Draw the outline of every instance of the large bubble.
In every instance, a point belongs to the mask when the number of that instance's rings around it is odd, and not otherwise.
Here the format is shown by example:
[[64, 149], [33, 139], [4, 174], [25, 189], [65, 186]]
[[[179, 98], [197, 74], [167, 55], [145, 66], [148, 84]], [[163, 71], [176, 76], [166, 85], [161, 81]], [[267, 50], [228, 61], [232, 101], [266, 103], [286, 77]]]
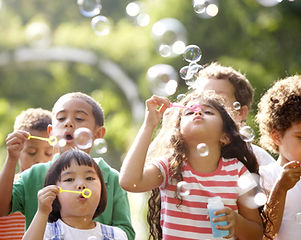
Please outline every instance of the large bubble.
[[147, 79], [149, 83], [150, 88], [153, 94], [164, 96], [169, 96], [175, 93], [177, 89], [178, 83], [178, 75], [176, 71], [171, 65], [163, 64], [157, 64], [148, 69], [147, 74]]

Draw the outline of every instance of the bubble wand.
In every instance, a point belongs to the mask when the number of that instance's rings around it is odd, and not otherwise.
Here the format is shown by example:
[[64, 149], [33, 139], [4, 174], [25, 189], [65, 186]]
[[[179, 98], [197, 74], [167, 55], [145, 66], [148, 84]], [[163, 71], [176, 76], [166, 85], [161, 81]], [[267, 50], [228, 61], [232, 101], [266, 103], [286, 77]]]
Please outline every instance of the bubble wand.
[[59, 193], [65, 192], [74, 193], [78, 193], [83, 194], [81, 195], [85, 198], [90, 198], [92, 194], [92, 191], [91, 190], [87, 188], [83, 189], [83, 191], [66, 190], [65, 190], [60, 187], [59, 188]]
[[55, 136], [51, 136], [48, 138], [41, 137], [37, 136], [33, 136], [29, 134], [28, 139], [28, 140], [31, 139], [36, 139], [44, 141], [46, 141], [52, 146], [56, 145], [57, 143], [57, 138]]

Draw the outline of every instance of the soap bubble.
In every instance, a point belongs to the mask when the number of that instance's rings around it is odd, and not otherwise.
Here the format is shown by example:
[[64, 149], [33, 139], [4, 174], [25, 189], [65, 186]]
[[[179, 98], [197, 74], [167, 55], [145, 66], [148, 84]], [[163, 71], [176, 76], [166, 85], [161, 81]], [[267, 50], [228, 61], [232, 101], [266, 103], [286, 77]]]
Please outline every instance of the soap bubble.
[[59, 147], [63, 147], [66, 146], [67, 143], [65, 139], [60, 139], [58, 142]]
[[180, 196], [185, 197], [183, 196], [188, 196], [190, 193], [190, 189], [188, 187], [188, 183], [184, 181], [180, 181], [182, 182], [178, 182], [177, 185], [177, 192]]
[[281, 2], [283, 1], [281, 0], [257, 0], [258, 3], [265, 7], [272, 7], [280, 3]]
[[146, 26], [149, 24], [150, 20], [150, 16], [146, 13], [144, 11], [144, 7], [145, 9], [143, 2], [139, 1], [133, 1], [135, 2], [130, 2], [126, 7], [126, 12], [129, 17], [137, 24], [142, 27]]
[[241, 109], [241, 104], [237, 101], [236, 100], [233, 104], [234, 111], [235, 110], [237, 111]]
[[201, 59], [202, 55], [201, 49], [196, 45], [188, 45], [185, 49], [184, 54], [183, 52], [184, 58], [187, 62], [194, 62], [194, 63], [199, 61]]
[[100, 0], [78, 0], [77, 3], [81, 14], [86, 17], [91, 17], [95, 16], [99, 14], [102, 7]]
[[92, 18], [91, 23], [92, 28], [95, 34], [99, 36], [103, 36], [109, 34], [110, 32], [110, 24], [108, 18], [104, 16], [99, 15], [97, 16]]
[[92, 147], [93, 141], [93, 136], [91, 131], [87, 128], [79, 128], [74, 131], [74, 141], [76, 146], [80, 149], [87, 149], [91, 147]]
[[249, 126], [245, 126], [240, 129], [240, 133], [242, 137], [242, 139], [246, 142], [252, 142], [254, 140], [255, 136], [254, 130]]
[[147, 74], [147, 79], [149, 83], [150, 88], [153, 94], [155, 94], [163, 96], [169, 96], [175, 93], [178, 85], [178, 76], [176, 71], [171, 65], [163, 64], [157, 64], [148, 69]]
[[215, 17], [218, 13], [219, 10], [218, 5], [218, 1], [216, 0], [193, 0], [193, 8], [195, 12], [199, 17], [204, 18], [210, 18]]
[[186, 95], [184, 94], [179, 94], [179, 96], [178, 94], [176, 98], [177, 100], [178, 101], [179, 101], [186, 97]]
[[166, 57], [174, 57], [182, 53], [183, 53], [183, 48], [186, 44], [187, 38], [187, 34], [185, 26], [178, 20], [174, 18], [165, 18], [158, 21], [153, 25], [152, 30], [152, 35], [156, 45], [157, 49], [157, 50], [161, 56]]
[[261, 206], [265, 205], [266, 201], [267, 203], [267, 198], [266, 194], [262, 192], [259, 192], [255, 195], [254, 200], [254, 201], [257, 206]]
[[209, 150], [208, 146], [204, 143], [201, 143], [197, 145], [197, 150], [199, 153], [201, 157], [205, 157], [209, 155]]
[[106, 139], [100, 138], [96, 139], [94, 141], [93, 149], [94, 148], [96, 153], [101, 154], [103, 154], [107, 152], [107, 144], [105, 140]]

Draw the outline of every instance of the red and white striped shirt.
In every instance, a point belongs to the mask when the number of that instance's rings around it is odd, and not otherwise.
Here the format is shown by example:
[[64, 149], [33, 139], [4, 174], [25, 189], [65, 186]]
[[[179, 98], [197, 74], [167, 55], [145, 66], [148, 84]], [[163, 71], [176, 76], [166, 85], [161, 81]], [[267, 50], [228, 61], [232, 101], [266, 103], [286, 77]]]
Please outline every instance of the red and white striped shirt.
[[21, 240], [24, 234], [25, 226], [25, 218], [20, 212], [16, 212], [8, 216], [0, 217], [0, 239], [7, 240]]
[[169, 176], [169, 160], [162, 160], [152, 163], [160, 169], [164, 179], [160, 187], [161, 199], [161, 224], [164, 240], [184, 240], [217, 239], [213, 237], [207, 208], [208, 198], [218, 196], [222, 198], [224, 205], [238, 212], [237, 199], [240, 193], [237, 183], [239, 177], [245, 174], [250, 174], [246, 167], [242, 163], [236, 159], [227, 159], [221, 158], [217, 168], [214, 172], [208, 173], [200, 173], [191, 168], [188, 162], [185, 162], [182, 173], [183, 177], [183, 181], [187, 183], [185, 187], [189, 189], [190, 194], [182, 197], [183, 201], [181, 205], [177, 207], [179, 201], [174, 197], [177, 190], [177, 184], [175, 180], [171, 180]]

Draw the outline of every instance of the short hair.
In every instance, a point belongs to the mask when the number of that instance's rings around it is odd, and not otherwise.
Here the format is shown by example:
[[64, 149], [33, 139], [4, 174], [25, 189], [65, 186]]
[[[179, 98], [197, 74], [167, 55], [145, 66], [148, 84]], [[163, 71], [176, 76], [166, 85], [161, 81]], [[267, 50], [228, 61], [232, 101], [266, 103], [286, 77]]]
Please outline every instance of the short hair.
[[198, 75], [198, 79], [201, 80], [202, 78], [213, 79], [228, 80], [233, 86], [235, 91], [234, 94], [237, 101], [243, 106], [245, 105], [250, 109], [253, 102], [254, 92], [254, 90], [247, 78], [240, 72], [230, 67], [223, 66], [216, 62], [213, 62], [205, 67], [205, 68], [199, 71]]
[[51, 124], [51, 116], [52, 116], [50, 111], [42, 109], [43, 108], [28, 108], [28, 109], [21, 112], [16, 118], [14, 125], [14, 130], [21, 130], [30, 131], [30, 130], [47, 131], [48, 124]]
[[93, 117], [94, 115], [96, 125], [101, 126], [105, 125], [104, 124], [104, 115], [103, 110], [101, 106], [98, 102], [88, 95], [84, 93], [80, 92], [73, 92], [62, 95], [58, 100], [57, 100], [53, 107], [52, 111], [54, 111], [54, 110], [59, 102], [68, 98], [77, 98], [86, 101], [90, 106], [91, 104], [92, 109]]
[[[61, 175], [62, 171], [70, 167], [72, 162], [76, 162], [80, 166], [84, 165], [85, 166], [93, 167], [95, 170], [100, 180], [101, 186], [101, 197], [98, 205], [93, 217], [94, 218], [98, 216], [105, 210], [107, 202], [107, 193], [105, 184], [102, 173], [99, 167], [92, 157], [88, 154], [80, 150], [76, 149], [71, 149], [64, 152], [60, 156], [53, 164], [49, 169], [45, 178], [44, 186], [52, 185], [56, 185], [61, 179]], [[58, 196], [53, 202], [52, 207], [53, 209], [48, 218], [48, 222], [54, 222], [61, 218], [60, 212], [61, 206], [58, 200]]]
[[278, 131], [282, 136], [286, 130], [292, 126], [292, 124], [301, 121], [301, 75], [294, 75], [277, 81], [269, 90], [263, 95], [258, 104], [258, 112], [256, 116], [256, 120], [259, 125], [259, 129], [261, 134], [260, 140], [260, 144], [267, 149], [274, 153], [278, 153], [279, 149], [277, 145], [273, 141], [270, 134], [274, 130]]

